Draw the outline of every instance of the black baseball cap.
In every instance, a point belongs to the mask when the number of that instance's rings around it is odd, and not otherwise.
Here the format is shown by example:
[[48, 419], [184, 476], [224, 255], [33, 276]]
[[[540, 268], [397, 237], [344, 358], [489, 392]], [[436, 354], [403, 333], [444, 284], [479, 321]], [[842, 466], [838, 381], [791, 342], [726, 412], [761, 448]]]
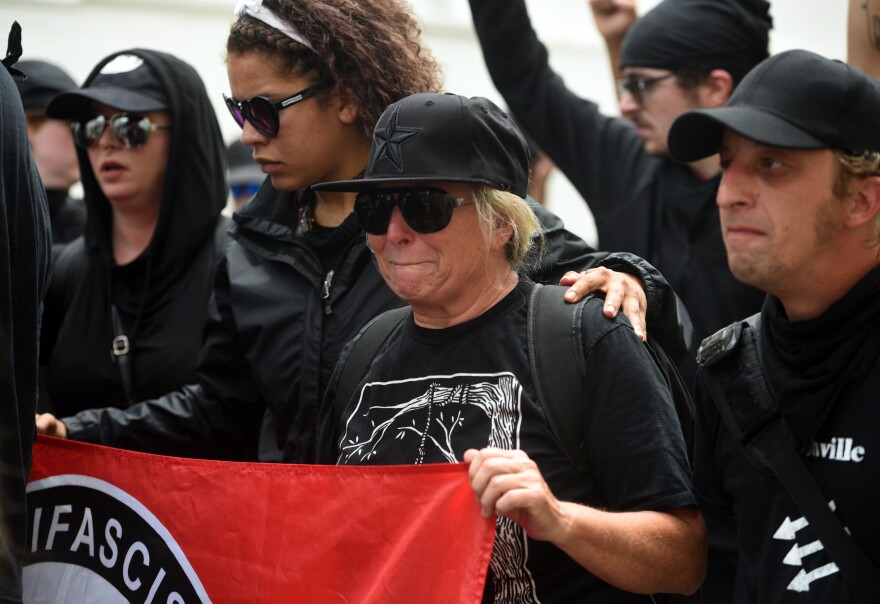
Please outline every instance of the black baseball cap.
[[797, 149], [832, 148], [855, 153], [880, 150], [880, 84], [874, 79], [844, 63], [832, 60], [804, 50], [791, 50], [772, 56], [760, 64], [746, 76], [723, 108], [690, 111], [679, 116], [670, 129], [668, 144], [670, 155], [679, 162], [692, 162], [713, 155], [719, 151], [725, 128], [764, 145]]
[[480, 97], [469, 98], [449, 93], [420, 93], [405, 98], [388, 106], [375, 126], [369, 162], [363, 179], [314, 184], [312, 189], [328, 191], [361, 191], [375, 188], [378, 184], [426, 181], [437, 181], [485, 184], [497, 189], [513, 193], [523, 198], [527, 196], [529, 161], [528, 144], [511, 118], [490, 100]]
[[154, 70], [140, 57], [132, 54], [119, 54], [103, 65], [97, 74], [81, 88], [59, 94], [52, 99], [46, 110], [48, 117], [67, 119], [75, 119], [87, 114], [92, 102], [102, 103], [120, 111], [138, 113], [168, 109], [168, 102], [164, 89]]
[[26, 79], [15, 78], [15, 82], [20, 95], [24, 109], [44, 109], [55, 95], [61, 92], [76, 88], [76, 84], [70, 75], [58, 66], [48, 62], [39, 60], [26, 60], [17, 62], [16, 67], [25, 74]]

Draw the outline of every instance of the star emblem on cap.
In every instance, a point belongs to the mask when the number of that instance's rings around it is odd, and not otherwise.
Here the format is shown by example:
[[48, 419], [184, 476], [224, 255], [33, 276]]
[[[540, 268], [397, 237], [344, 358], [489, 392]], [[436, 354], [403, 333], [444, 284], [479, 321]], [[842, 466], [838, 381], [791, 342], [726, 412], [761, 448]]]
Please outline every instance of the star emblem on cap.
[[374, 130], [374, 141], [376, 152], [369, 171], [373, 171], [382, 160], [387, 159], [400, 173], [404, 172], [403, 160], [401, 146], [423, 132], [422, 128], [399, 126], [398, 121], [400, 107], [396, 107], [385, 128]]

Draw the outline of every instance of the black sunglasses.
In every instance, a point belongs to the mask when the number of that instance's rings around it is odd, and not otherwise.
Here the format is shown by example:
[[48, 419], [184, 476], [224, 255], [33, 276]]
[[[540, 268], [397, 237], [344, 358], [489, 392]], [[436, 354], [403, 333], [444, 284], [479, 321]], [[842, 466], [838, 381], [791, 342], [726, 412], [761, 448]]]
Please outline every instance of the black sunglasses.
[[644, 100], [644, 93], [660, 81], [667, 79], [676, 75], [674, 71], [667, 74], [651, 78], [630, 77], [617, 80], [618, 94], [621, 98], [626, 91], [631, 94], [635, 102], [641, 105]]
[[108, 118], [100, 114], [85, 120], [71, 120], [71, 127], [76, 145], [83, 149], [88, 149], [97, 143], [105, 129], [109, 124], [113, 133], [126, 149], [134, 148], [145, 144], [149, 137], [150, 133], [156, 130], [170, 130], [170, 126], [166, 124], [155, 124], [147, 117], [138, 114], [120, 113]]
[[318, 93], [320, 89], [326, 86], [328, 82], [321, 82], [298, 92], [276, 103], [263, 96], [259, 96], [239, 101], [224, 94], [225, 103], [235, 121], [242, 128], [246, 119], [259, 133], [274, 139], [278, 134], [280, 125], [279, 118], [279, 111], [308, 99]]
[[444, 229], [451, 221], [453, 209], [462, 206], [466, 200], [462, 198], [456, 198], [443, 190], [435, 188], [400, 188], [364, 191], [358, 194], [355, 201], [354, 210], [364, 230], [371, 235], [386, 235], [394, 207], [399, 206], [403, 217], [412, 229], [420, 233], [432, 233]]

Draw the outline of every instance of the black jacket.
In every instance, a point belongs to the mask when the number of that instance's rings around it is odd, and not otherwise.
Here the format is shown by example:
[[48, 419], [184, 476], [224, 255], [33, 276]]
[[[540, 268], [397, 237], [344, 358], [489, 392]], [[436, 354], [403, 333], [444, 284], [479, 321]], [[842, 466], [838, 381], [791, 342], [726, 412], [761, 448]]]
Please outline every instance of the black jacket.
[[22, 595], [21, 569], [28, 532], [25, 489], [31, 465], [37, 385], [37, 348], [41, 302], [49, 282], [51, 237], [45, 192], [29, 149], [25, 118], [18, 92], [6, 68], [0, 64], [0, 376], [0, 603], [20, 602]]
[[82, 235], [86, 219], [86, 207], [82, 200], [71, 198], [66, 190], [47, 189], [46, 193], [50, 215], [53, 244], [65, 244], [70, 242]]
[[[71, 438], [157, 453], [210, 458], [252, 460], [256, 458], [306, 464], [314, 460], [318, 406], [342, 349], [375, 314], [404, 305], [383, 282], [353, 214], [332, 235], [341, 251], [332, 271], [325, 270], [309, 238], [296, 231], [298, 208], [308, 192], [286, 193], [275, 190], [267, 180], [254, 199], [235, 214], [231, 241], [218, 268], [196, 384], [124, 411], [109, 409], [88, 411], [64, 420]], [[637, 273], [645, 284], [653, 332], [672, 348], [681, 350], [690, 337], [690, 322], [661, 276], [641, 259], [623, 255], [605, 259], [605, 265]], [[559, 219], [537, 205], [535, 209], [547, 231], [546, 253], [540, 268], [531, 274], [535, 279], [555, 281], [567, 270], [579, 270], [606, 257], [595, 253], [582, 241], [564, 229]]]
[[[549, 65], [547, 51], [532, 29], [524, 0], [470, 0], [474, 23], [492, 79], [518, 121], [574, 185], [588, 203], [596, 223], [600, 249], [627, 251], [649, 260], [664, 275], [690, 312], [697, 342], [730, 323], [759, 311], [764, 294], [737, 281], [729, 270], [715, 200], [719, 178], [701, 182], [688, 167], [666, 158], [648, 155], [631, 122], [601, 114], [596, 104], [575, 96]], [[690, 382], [696, 367], [692, 358], [682, 369]]]
[[[119, 365], [110, 353], [114, 333], [111, 304], [118, 309], [121, 325], [130, 342], [131, 379], [136, 400], [160, 395], [193, 382], [207, 306], [212, 288], [213, 269], [228, 219], [220, 215], [228, 197], [225, 176], [225, 149], [213, 108], [200, 78], [191, 66], [168, 54], [141, 49], [122, 52], [141, 56], [164, 84], [171, 124], [166, 174], [158, 222], [148, 247], [133, 262], [120, 266], [113, 260], [111, 207], [98, 184], [85, 151], [77, 150], [88, 215], [83, 236], [66, 246], [58, 256], [44, 314], [41, 355], [49, 400], [40, 403], [41, 410], [64, 415], [101, 405], [127, 406]], [[113, 54], [96, 67], [85, 83], [90, 81]]]

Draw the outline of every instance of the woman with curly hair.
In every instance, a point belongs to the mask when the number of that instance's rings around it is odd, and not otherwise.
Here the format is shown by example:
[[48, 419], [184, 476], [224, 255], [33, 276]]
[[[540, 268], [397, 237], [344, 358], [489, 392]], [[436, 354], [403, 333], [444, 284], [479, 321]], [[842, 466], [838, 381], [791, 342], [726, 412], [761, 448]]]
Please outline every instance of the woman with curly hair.
[[[216, 271], [213, 298], [198, 370], [199, 383], [125, 410], [107, 409], [86, 411], [60, 421], [44, 416], [38, 422], [44, 431], [87, 441], [157, 453], [214, 458], [308, 463], [314, 461], [317, 411], [342, 347], [375, 315], [404, 304], [386, 285], [374, 264], [353, 210], [355, 194], [311, 191], [314, 183], [357, 177], [367, 167], [374, 124], [388, 104], [418, 92], [441, 90], [439, 65], [419, 42], [419, 28], [407, 5], [399, 0], [251, 0], [239, 3], [227, 43], [227, 62], [231, 93], [226, 105], [242, 129], [242, 138], [268, 177], [253, 199], [234, 215], [231, 237]], [[548, 254], [531, 271], [532, 279], [556, 282], [568, 271], [595, 264], [601, 256], [565, 230], [557, 217], [539, 208]], [[644, 296], [634, 277], [602, 269], [588, 273], [575, 288], [575, 298], [604, 278], [613, 312], [623, 304], [637, 309]], [[639, 259], [615, 257], [612, 265], [638, 274], [651, 298], [652, 311], [679, 313], [660, 276]]]

